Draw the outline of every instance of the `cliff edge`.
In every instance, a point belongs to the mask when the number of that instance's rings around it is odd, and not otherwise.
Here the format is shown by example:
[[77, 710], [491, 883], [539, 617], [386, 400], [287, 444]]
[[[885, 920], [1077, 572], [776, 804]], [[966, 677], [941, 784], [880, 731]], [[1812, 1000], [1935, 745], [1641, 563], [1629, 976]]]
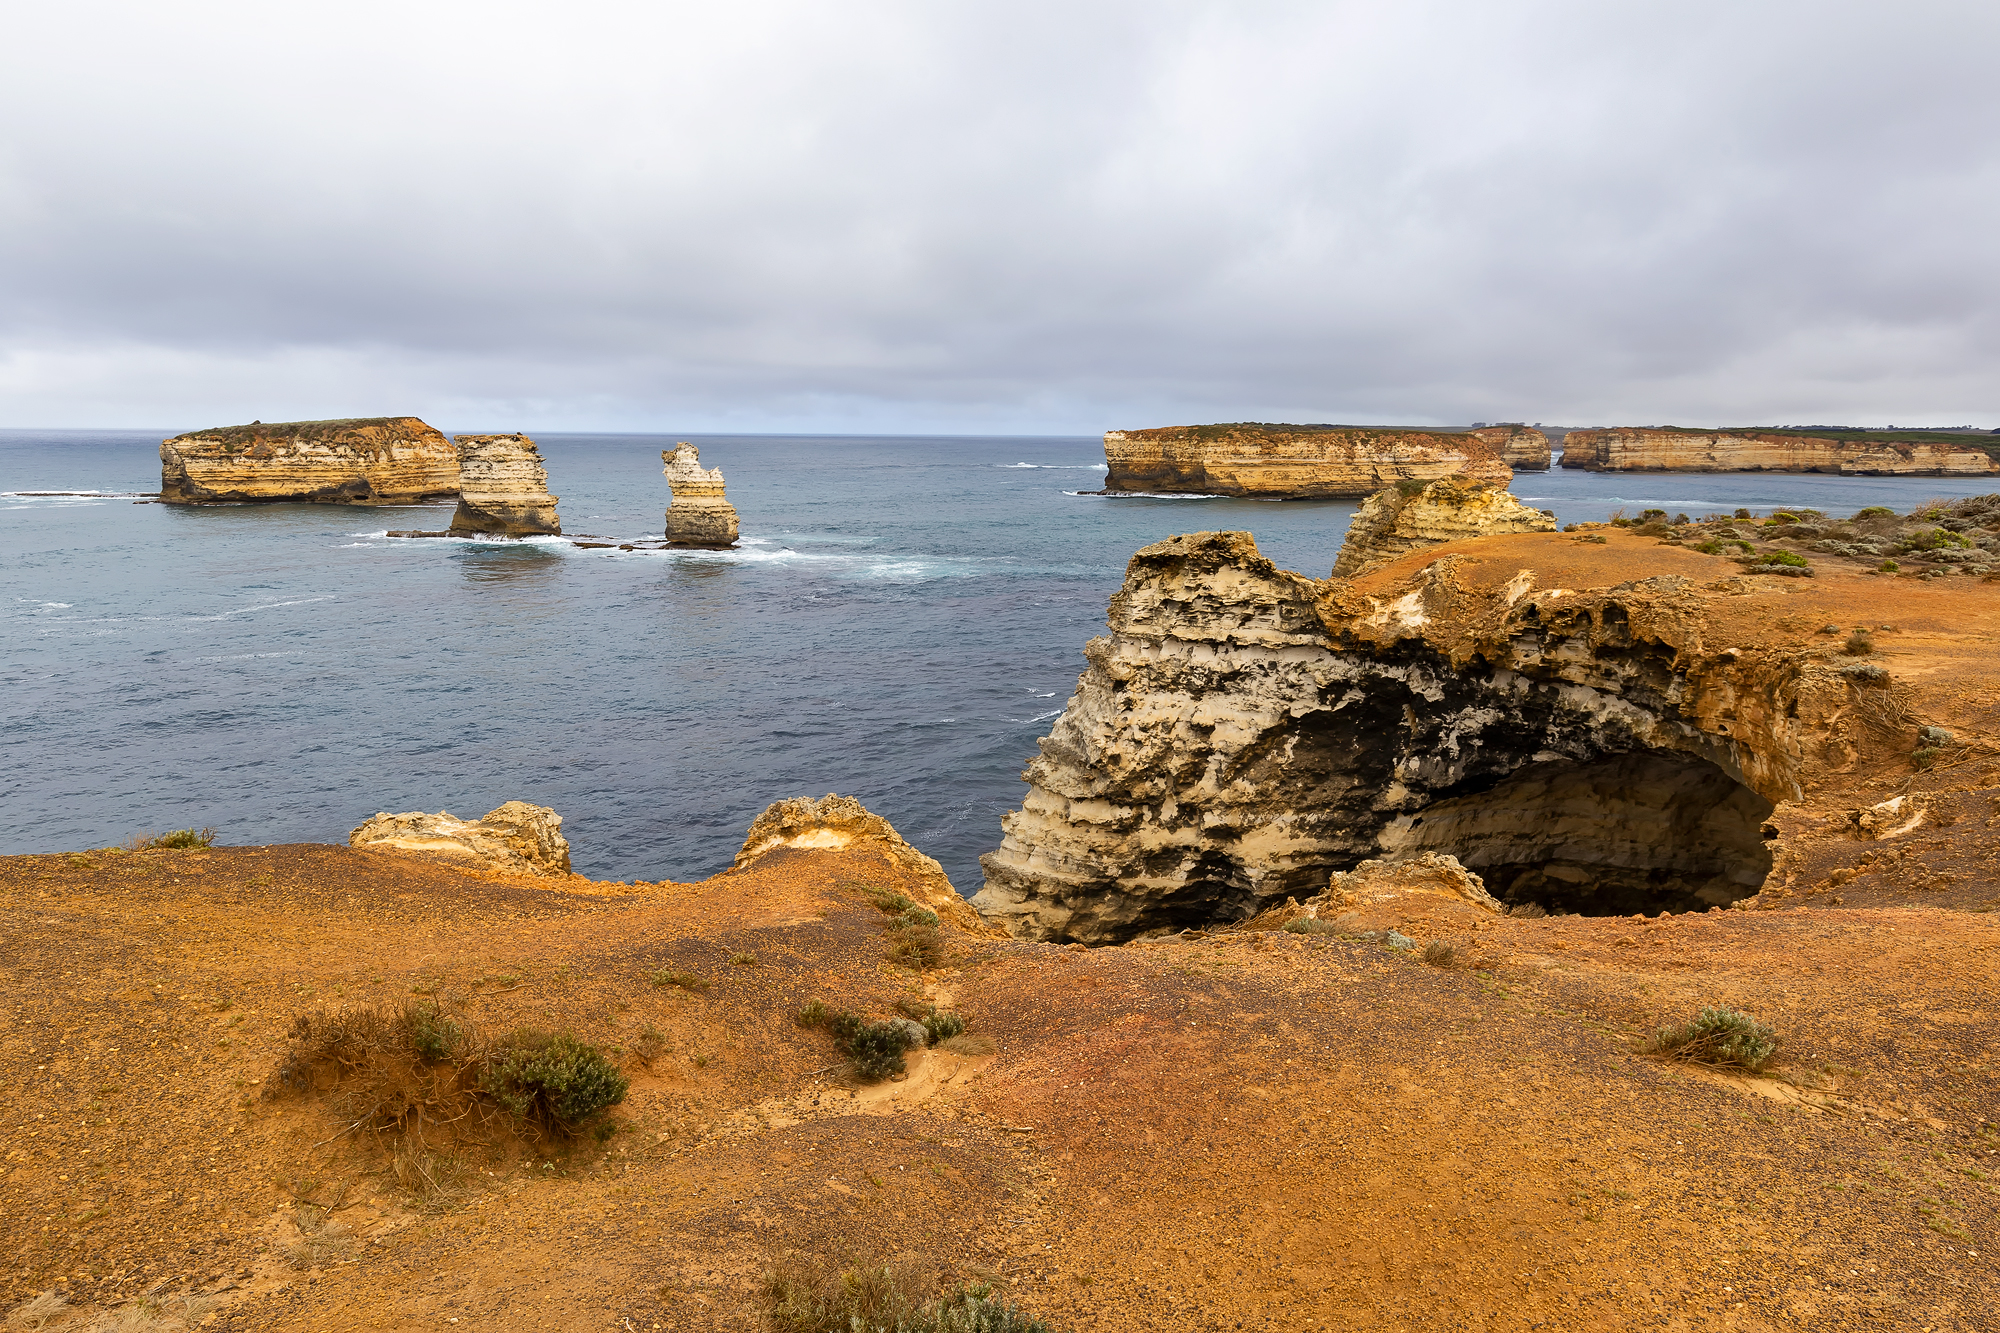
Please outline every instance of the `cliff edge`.
[[1552, 455], [1550, 440], [1541, 430], [1518, 423], [1511, 423], [1490, 427], [1476, 428], [1468, 433], [1486, 445], [1515, 471], [1545, 471], [1550, 468]]
[[362, 504], [410, 504], [449, 498], [459, 493], [460, 469], [451, 441], [415, 416], [280, 423], [261, 423], [196, 431], [167, 439], [161, 443], [161, 499], [166, 503], [299, 502]]
[[[1323, 889], [1330, 874], [1370, 859], [1452, 854], [1510, 906], [1599, 914], [1690, 910], [1835, 888], [1876, 867], [1845, 840], [1866, 811], [1913, 783], [1934, 783], [1947, 754], [1962, 773], [1988, 751], [1978, 703], [2000, 680], [1985, 642], [2000, 610], [2000, 583], [1950, 575], [1951, 565], [1899, 576], [1874, 569], [1875, 552], [1846, 541], [1792, 539], [1775, 519], [1768, 529], [1702, 542], [1702, 525], [1489, 535], [1423, 548], [1343, 579], [1315, 580], [1274, 567], [1247, 533], [1189, 533], [1140, 550], [1110, 606], [1110, 635], [1090, 640], [1076, 693], [1024, 774], [1030, 788], [1020, 809], [1007, 815], [975, 907], [1022, 938], [1100, 943], [1239, 920]], [[1966, 555], [1975, 541], [1943, 526], [1916, 526], [1908, 548]], [[2000, 506], [1969, 500], [1943, 524], [2000, 523]], [[1893, 587], [1896, 627], [1876, 629]], [[1941, 852], [1989, 866], [1990, 851]]]
[[1239, 423], [1108, 432], [1104, 437], [1108, 469], [1104, 492], [1160, 492], [1291, 498], [1361, 498], [1402, 480], [1428, 481], [1446, 477], [1505, 485], [1512, 472], [1485, 441], [1467, 434], [1336, 426], [1298, 426]]
[[1978, 475], [2000, 472], [1999, 443], [1994, 437], [1943, 432], [1854, 432], [1700, 431], [1667, 427], [1572, 430], [1565, 436], [1563, 468], [1604, 471], [1673, 471], [1696, 472], [1761, 471], [1855, 475]]
[[1423, 486], [1409, 481], [1370, 496], [1352, 521], [1332, 571], [1333, 578], [1345, 578], [1414, 550], [1490, 533], [1554, 531], [1557, 525], [1553, 514], [1527, 506], [1503, 488], [1443, 479]]

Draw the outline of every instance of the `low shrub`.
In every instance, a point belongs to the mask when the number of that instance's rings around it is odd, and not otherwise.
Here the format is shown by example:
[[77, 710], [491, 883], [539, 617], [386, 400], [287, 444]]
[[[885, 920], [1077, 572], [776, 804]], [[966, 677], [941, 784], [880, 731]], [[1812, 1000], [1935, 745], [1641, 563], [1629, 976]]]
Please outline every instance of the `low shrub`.
[[1424, 964], [1447, 970], [1461, 968], [1470, 965], [1472, 949], [1468, 941], [1435, 939], [1427, 944], [1421, 955]]
[[1320, 920], [1316, 918], [1300, 917], [1285, 923], [1281, 929], [1286, 932], [1301, 935], [1327, 935], [1339, 933], [1338, 928], [1330, 922]]
[[907, 1019], [872, 1021], [852, 1011], [835, 1009], [815, 999], [803, 1006], [795, 1020], [800, 1027], [824, 1029], [833, 1037], [838, 1048], [852, 1062], [856, 1074], [863, 1082], [877, 1082], [904, 1070], [904, 1051], [924, 1043], [930, 1030], [928, 1023], [920, 1024]]
[[1877, 572], [1884, 573], [1894, 573], [1899, 572], [1901, 567], [1898, 562], [1892, 559], [1884, 559], [1877, 568]]
[[1852, 656], [1864, 656], [1873, 653], [1873, 644], [1865, 630], [1857, 629], [1851, 633], [1841, 650], [1846, 654]]
[[1765, 554], [1759, 563], [1789, 568], [1808, 568], [1810, 562], [1796, 553], [1787, 551], [1776, 551]]
[[937, 1010], [934, 1006], [930, 1012], [918, 1020], [926, 1030], [931, 1045], [938, 1045], [965, 1032], [966, 1026], [962, 1018], [954, 1012]]
[[942, 1265], [911, 1254], [891, 1257], [847, 1251], [836, 1255], [786, 1254], [765, 1271], [762, 1293], [767, 1325], [775, 1333], [1058, 1333], [1058, 1329], [1000, 1300], [987, 1285], [950, 1287]]
[[401, 1023], [411, 1048], [423, 1061], [436, 1062], [449, 1058], [464, 1045], [465, 1037], [460, 1025], [442, 1013], [436, 1003], [428, 1004], [407, 1004], [401, 1010]]
[[711, 983], [693, 974], [665, 969], [661, 969], [653, 974], [649, 980], [652, 985], [660, 988], [677, 987], [693, 993], [705, 993], [709, 988]]
[[182, 829], [158, 835], [139, 834], [127, 839], [125, 850], [170, 849], [174, 850], [205, 849], [212, 845], [218, 835], [214, 828]]
[[1918, 771], [1927, 771], [1935, 767], [1946, 752], [1942, 747], [1927, 746], [1915, 750], [1911, 757], [1912, 767]]
[[1716, 1067], [1738, 1067], [1757, 1073], [1767, 1064], [1778, 1043], [1774, 1030], [1747, 1014], [1729, 1007], [1707, 1006], [1689, 1023], [1659, 1027], [1647, 1045], [1649, 1052], [1672, 1059]]
[[570, 1034], [520, 1029], [483, 1054], [478, 1075], [479, 1088], [520, 1121], [569, 1134], [599, 1112], [623, 1100], [630, 1083], [605, 1053]]

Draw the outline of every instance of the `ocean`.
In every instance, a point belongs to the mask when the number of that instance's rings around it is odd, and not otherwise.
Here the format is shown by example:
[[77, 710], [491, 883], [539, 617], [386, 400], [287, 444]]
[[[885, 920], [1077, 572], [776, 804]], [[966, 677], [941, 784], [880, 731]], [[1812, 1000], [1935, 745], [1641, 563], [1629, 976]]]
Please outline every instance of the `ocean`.
[[[519, 542], [387, 539], [387, 529], [443, 529], [451, 510], [280, 505], [185, 508], [132, 502], [158, 487], [157, 443], [171, 431], [0, 431], [0, 591], [8, 621], [0, 665], [0, 853], [81, 849], [181, 827], [214, 827], [221, 843], [338, 842], [376, 811], [446, 810], [471, 819], [512, 798], [555, 808], [580, 872], [600, 879], [697, 880], [727, 867], [753, 817], [774, 799], [839, 792], [857, 797], [944, 866], [961, 893], [979, 889], [978, 856], [999, 843], [999, 819], [1024, 793], [1019, 774], [1064, 705], [1132, 551], [1170, 534], [1245, 528], [1280, 566], [1323, 577], [1337, 555], [1354, 503], [1091, 497], [1104, 475], [1098, 438], [537, 435], [568, 535], [659, 539], [669, 497], [658, 454], [684, 437], [725, 473], [744, 539], [734, 552], [584, 551], [557, 537]], [[1755, 475], [1610, 475], [1559, 471], [1516, 476], [1515, 493], [1571, 522], [1655, 506], [1673, 513], [1806, 505], [1834, 514], [1999, 489], [1992, 481]]]

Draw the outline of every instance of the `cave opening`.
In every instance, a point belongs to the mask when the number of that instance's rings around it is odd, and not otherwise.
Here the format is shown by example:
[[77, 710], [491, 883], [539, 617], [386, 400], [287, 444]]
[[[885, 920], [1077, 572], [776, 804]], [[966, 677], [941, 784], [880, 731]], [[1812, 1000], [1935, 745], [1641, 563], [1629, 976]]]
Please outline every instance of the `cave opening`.
[[1439, 801], [1396, 821], [1383, 840], [1398, 857], [1428, 851], [1449, 853], [1482, 877], [1489, 892], [1512, 908], [1534, 903], [1552, 914], [1624, 915], [1707, 910], [1757, 893], [1773, 861], [1761, 829], [1773, 806], [1711, 761], [1677, 753], [1635, 752], [1584, 763], [1552, 761], [1526, 765], [1490, 787]]

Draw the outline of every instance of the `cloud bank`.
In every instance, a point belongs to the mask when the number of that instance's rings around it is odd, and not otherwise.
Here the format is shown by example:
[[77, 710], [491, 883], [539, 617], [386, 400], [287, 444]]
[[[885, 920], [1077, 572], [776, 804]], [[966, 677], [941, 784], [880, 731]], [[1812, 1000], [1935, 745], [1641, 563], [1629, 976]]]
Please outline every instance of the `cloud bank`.
[[443, 422], [525, 429], [1086, 431], [1196, 420], [2000, 424], [1999, 148], [1986, 93], [2000, 10], [1967, 4], [1191, 3], [494, 3], [80, 3], [17, 13], [0, 67], [0, 425], [163, 425], [412, 411]]

